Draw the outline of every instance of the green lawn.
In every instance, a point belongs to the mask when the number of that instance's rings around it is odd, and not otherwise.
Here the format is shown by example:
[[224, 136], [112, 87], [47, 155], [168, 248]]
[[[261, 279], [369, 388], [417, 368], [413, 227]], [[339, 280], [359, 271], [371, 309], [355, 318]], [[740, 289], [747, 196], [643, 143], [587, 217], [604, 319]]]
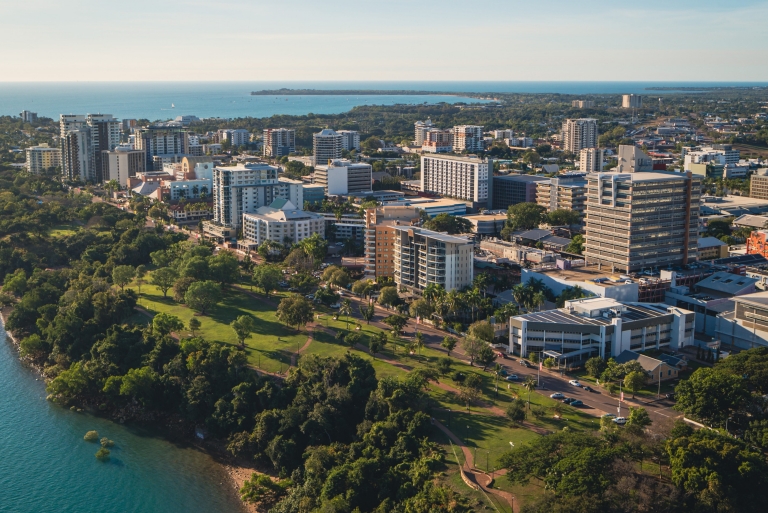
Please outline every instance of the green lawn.
[[[650, 384], [636, 392], [635, 396], [647, 399], [655, 399], [659, 391], [658, 383], [654, 384]], [[574, 373], [568, 373], [574, 377], [571, 379], [577, 379], [592, 386], [605, 390], [605, 388], [596, 384], [597, 379], [591, 376], [585, 371], [581, 371]], [[660, 394], [662, 398], [665, 393], [669, 393], [674, 392], [675, 387], [679, 381], [679, 378], [662, 382]], [[632, 393], [624, 388], [625, 397], [632, 397]], [[679, 377], [685, 376], [683, 373]], [[616, 382], [616, 386], [618, 387], [618, 382]]]
[[57, 225], [53, 227], [49, 230], [49, 235], [53, 237], [63, 237], [75, 234], [79, 228], [79, 226], [73, 222], [71, 223], [64, 223]]

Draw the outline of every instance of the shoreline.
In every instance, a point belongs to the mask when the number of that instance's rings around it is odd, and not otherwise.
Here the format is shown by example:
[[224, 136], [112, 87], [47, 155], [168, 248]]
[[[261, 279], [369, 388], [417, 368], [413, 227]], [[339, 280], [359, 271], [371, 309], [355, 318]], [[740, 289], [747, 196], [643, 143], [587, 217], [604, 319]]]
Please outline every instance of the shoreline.
[[[258, 472], [256, 468], [246, 466], [234, 460], [214, 442], [200, 442], [194, 438], [186, 441], [191, 446], [210, 457], [221, 469], [226, 478], [226, 482], [222, 483], [227, 489], [228, 493], [233, 494], [236, 500], [240, 505], [240, 511], [248, 513], [257, 513], [258, 511], [255, 505], [243, 502], [240, 497], [239, 491], [245, 481], [251, 477], [252, 473]], [[14, 334], [5, 328], [7, 317], [13, 309], [13, 307], [0, 308], [0, 319], [7, 338], [18, 352], [19, 343]], [[25, 365], [17, 353], [16, 359], [22, 366], [33, 370], [45, 381], [44, 377], [40, 369], [32, 365]], [[162, 438], [166, 440], [173, 440], [160, 426], [148, 426], [158, 434], [162, 434]], [[110, 422], [118, 423], [114, 418], [102, 417]], [[144, 423], [138, 422], [139, 427]], [[96, 412], [88, 412], [92, 415]], [[186, 437], [181, 436], [182, 440]]]

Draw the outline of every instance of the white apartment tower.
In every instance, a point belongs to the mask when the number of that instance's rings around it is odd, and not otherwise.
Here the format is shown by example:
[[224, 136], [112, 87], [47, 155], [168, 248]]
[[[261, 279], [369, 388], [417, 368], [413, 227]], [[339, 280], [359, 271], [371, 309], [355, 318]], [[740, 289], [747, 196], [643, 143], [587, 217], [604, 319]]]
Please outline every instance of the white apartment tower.
[[567, 119], [562, 126], [562, 150], [574, 153], [579, 153], [582, 149], [589, 148], [596, 148], [598, 139], [597, 120], [590, 118], [583, 118], [579, 119]]
[[135, 135], [135, 149], [145, 151], [146, 165], [146, 170], [159, 170], [154, 168], [154, 156], [163, 157], [168, 156], [171, 161], [181, 160], [181, 156], [188, 155], [188, 133], [187, 129], [180, 127], [156, 126], [151, 126], [137, 129]]
[[276, 129], [263, 129], [263, 155], [269, 157], [280, 158], [296, 152], [295, 141], [295, 130], [291, 129], [280, 128]]
[[37, 146], [26, 148], [26, 167], [28, 172], [34, 174], [39, 174], [56, 168], [61, 166], [61, 149], [49, 147], [47, 143], [42, 143]]
[[594, 148], [581, 149], [580, 153], [579, 168], [580, 172], [587, 173], [598, 172], [602, 171], [604, 153], [602, 149]]
[[454, 151], [467, 151], [471, 152], [476, 151], [481, 151], [484, 149], [483, 130], [484, 126], [463, 125], [454, 127], [453, 147]]
[[642, 106], [642, 96], [633, 94], [624, 94], [622, 97], [622, 108], [628, 109], [641, 108]]
[[278, 177], [278, 186], [276, 194], [277, 197], [290, 201], [298, 210], [303, 210], [304, 201], [303, 188], [303, 182], [299, 180], [295, 180], [284, 177]]
[[365, 163], [356, 163], [343, 159], [330, 160], [327, 165], [317, 165], [315, 169], [314, 178], [314, 183], [318, 185], [323, 185], [325, 190], [325, 195], [343, 195], [362, 192], [367, 192], [372, 190], [372, 165]]
[[275, 198], [279, 186], [276, 167], [260, 164], [241, 164], [233, 167], [216, 166], [213, 171], [213, 222], [221, 226], [236, 228], [240, 225], [243, 214], [255, 212], [259, 207], [270, 205]]
[[466, 156], [432, 155], [423, 155], [421, 159], [421, 191], [472, 202], [474, 206], [486, 206], [492, 196], [492, 173], [493, 165], [492, 160]]
[[102, 171], [102, 152], [114, 150], [120, 144], [120, 122], [111, 115], [105, 114], [70, 115], [60, 115], [60, 134], [62, 141], [62, 173], [65, 178], [70, 180], [91, 181], [97, 183], [105, 181]]
[[356, 151], [360, 151], [360, 135], [358, 131], [346, 130], [340, 130], [336, 133], [342, 136], [342, 149], [349, 151], [355, 150]]
[[320, 132], [313, 134], [313, 162], [315, 166], [320, 165], [325, 165], [330, 161], [342, 158], [342, 151], [343, 147], [342, 136], [333, 130], [329, 129], [325, 129]]
[[422, 146], [426, 138], [426, 134], [430, 129], [434, 128], [433, 124], [429, 118], [425, 121], [418, 121], [414, 123], [414, 142], [415, 146]]

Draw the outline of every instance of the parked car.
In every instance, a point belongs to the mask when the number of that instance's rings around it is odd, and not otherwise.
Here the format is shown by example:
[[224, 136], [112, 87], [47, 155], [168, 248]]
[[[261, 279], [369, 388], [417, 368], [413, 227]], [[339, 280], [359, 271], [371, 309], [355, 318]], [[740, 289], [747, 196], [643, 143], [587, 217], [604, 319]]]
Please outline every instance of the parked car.
[[565, 398], [564, 394], [563, 394], [559, 392], [556, 392], [550, 395], [550, 398], [555, 399], [563, 399]]
[[617, 425], [622, 425], [626, 424], [627, 420], [625, 417], [617, 417], [612, 419], [614, 423], [619, 424]]
[[298, 292], [299, 290], [298, 288], [292, 287], [287, 290], [290, 292]]
[[502, 368], [499, 372], [499, 374], [503, 376], [507, 376], [508, 375], [508, 371], [506, 369]]
[[577, 399], [567, 397], [563, 399], [562, 398], [562, 402], [566, 404], [570, 404]]
[[496, 352], [496, 354], [497, 356], [503, 359], [505, 359], [507, 358], [506, 353], [502, 352], [503, 351], [500, 351]]
[[521, 366], [522, 365], [529, 368], [531, 366], [529, 362], [521, 359], [519, 362]]
[[580, 407], [584, 405], [584, 403], [580, 400], [574, 400], [568, 404], [575, 407]]
[[509, 374], [511, 375], [507, 375], [505, 379], [509, 381], [516, 381], [519, 379], [517, 375], [515, 374]]
[[314, 300], [315, 298], [316, 297], [312, 294], [309, 294], [304, 297], [309, 300]]
[[589, 386], [584, 386], [583, 389], [584, 390], [588, 392], [592, 392], [595, 390], [593, 389]]
[[290, 286], [289, 285], [287, 282], [283, 281], [281, 283], [280, 281], [278, 285], [282, 288], [286, 288]]
[[675, 393], [673, 392], [669, 393], [667, 393], [665, 394], [665, 398], [669, 400], [674, 400], [675, 398]]
[[333, 309], [339, 309], [341, 305], [338, 302], [330, 305], [328, 306]]
[[570, 385], [578, 387], [582, 387], [581, 383], [577, 380], [570, 380], [569, 383]]

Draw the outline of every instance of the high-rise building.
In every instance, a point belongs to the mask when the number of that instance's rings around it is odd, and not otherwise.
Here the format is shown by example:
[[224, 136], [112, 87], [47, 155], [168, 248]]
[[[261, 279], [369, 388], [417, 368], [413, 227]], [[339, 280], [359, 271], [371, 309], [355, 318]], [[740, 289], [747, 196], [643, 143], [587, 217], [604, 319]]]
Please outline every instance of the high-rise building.
[[130, 147], [118, 146], [113, 151], [105, 150], [102, 153], [101, 163], [103, 168], [101, 175], [104, 181], [116, 180], [121, 187], [125, 188], [128, 184], [128, 178], [136, 176], [137, 173], [142, 173], [146, 171], [146, 162], [143, 150], [135, 150]]
[[314, 175], [314, 183], [320, 185], [324, 186], [326, 195], [342, 195], [372, 191], [372, 165], [365, 163], [355, 163], [345, 159], [335, 159], [330, 161], [325, 165], [316, 165]]
[[579, 171], [583, 173], [599, 172], [602, 171], [604, 154], [603, 150], [596, 148], [585, 148], [580, 151]]
[[414, 123], [414, 142], [415, 146], [422, 146], [424, 142], [426, 137], [426, 133], [434, 127], [430, 119], [428, 119], [424, 122], [422, 121], [418, 121]]
[[346, 130], [338, 130], [337, 133], [342, 136], [342, 149], [349, 151], [355, 150], [356, 151], [360, 151], [360, 135], [358, 131]]
[[34, 112], [23, 110], [20, 114], [20, 118], [21, 118], [23, 122], [32, 123], [33, 123], [37, 122], [38, 118], [38, 114]]
[[588, 175], [588, 184], [586, 216], [586, 244], [585, 257], [588, 263], [604, 265], [623, 272], [633, 272], [645, 269], [655, 269], [687, 264], [697, 259], [701, 178], [695, 175], [666, 172], [643, 172], [639, 173], [597, 173]]
[[313, 134], [313, 162], [315, 166], [322, 165], [326, 165], [330, 161], [342, 158], [342, 151], [343, 147], [342, 136], [330, 129], [325, 129], [320, 132]]
[[[220, 166], [215, 167], [213, 171], [213, 225], [235, 229], [240, 226], [243, 214], [255, 212], [259, 207], [270, 205], [277, 196], [278, 186], [278, 168], [262, 164], [252, 164], [248, 163], [230, 167]], [[211, 232], [223, 238], [226, 237], [212, 228]]]
[[96, 183], [101, 183], [108, 180], [103, 174], [102, 156], [104, 151], [113, 151], [120, 143], [121, 125], [119, 120], [108, 114], [88, 114], [86, 117], [86, 123], [89, 128], [90, 134], [90, 166]]
[[434, 128], [426, 131], [422, 142], [422, 151], [428, 153], [445, 153], [453, 151], [454, 131], [449, 129], [443, 130]]
[[376, 279], [380, 277], [387, 277], [394, 278], [394, 256], [395, 234], [394, 226], [409, 226], [418, 223], [420, 219], [418, 208], [407, 206], [383, 206], [381, 207], [367, 209], [365, 217], [365, 276], [371, 279]]
[[562, 174], [545, 181], [537, 182], [536, 203], [543, 207], [549, 212], [556, 210], [570, 210], [579, 213], [583, 220], [587, 196], [587, 182], [585, 173], [574, 172]]
[[579, 153], [582, 149], [589, 148], [596, 148], [598, 139], [597, 120], [590, 118], [582, 118], [578, 119], [567, 119], [562, 126], [562, 150], [574, 153]]
[[489, 208], [495, 210], [507, 210], [509, 206], [526, 202], [536, 202], [537, 182], [549, 182], [548, 178], [539, 176], [529, 175], [506, 175], [504, 176], [493, 176], [492, 197], [492, 203]]
[[404, 226], [393, 226], [394, 234], [394, 280], [398, 287], [403, 287], [415, 292], [422, 291], [431, 284], [441, 285], [446, 291], [458, 290], [471, 285], [473, 278], [473, 255], [474, 243], [466, 237], [453, 236], [416, 227]]
[[572, 103], [572, 107], [581, 108], [579, 109], [590, 108], [594, 108], [595, 104], [596, 103], [592, 100], [573, 100]]
[[188, 154], [188, 132], [186, 128], [179, 127], [159, 126], [150, 126], [135, 130], [135, 147], [136, 149], [145, 151], [146, 164], [147, 170], [154, 170], [154, 156], [183, 156]]
[[263, 134], [263, 155], [269, 157], [280, 158], [296, 152], [295, 141], [295, 130], [291, 129], [280, 128], [276, 129], [264, 129]]
[[653, 171], [653, 160], [644, 152], [639, 148], [633, 145], [619, 145], [617, 156], [618, 158], [618, 164], [614, 171], [621, 173], [628, 173]]
[[220, 129], [218, 132], [220, 142], [229, 142], [231, 147], [236, 147], [245, 145], [249, 143], [251, 135], [246, 129]]
[[492, 189], [493, 185], [492, 176], [493, 164], [491, 159], [482, 159], [472, 156], [423, 155], [421, 159], [421, 191], [472, 202], [475, 207], [486, 206], [492, 199]]
[[303, 182], [299, 180], [295, 180], [280, 176], [278, 179], [278, 187], [276, 192], [276, 196], [290, 201], [299, 210], [303, 210], [304, 206]]
[[49, 171], [61, 166], [61, 149], [49, 147], [48, 143], [42, 143], [36, 146], [26, 148], [26, 168], [29, 173], [38, 174]]
[[642, 96], [633, 94], [623, 94], [622, 97], [622, 108], [628, 109], [633, 108], [642, 108]]
[[61, 146], [62, 178], [67, 181], [85, 182], [93, 179], [90, 170], [90, 132], [86, 127], [65, 132], [61, 138]]
[[752, 198], [768, 200], [768, 174], [762, 174], [758, 172], [758, 173], [753, 174], [750, 180], [750, 197]]
[[[120, 144], [120, 122], [111, 115], [105, 114], [70, 115], [60, 115], [60, 135], [62, 139], [62, 173], [67, 179], [93, 182], [98, 183], [105, 181], [102, 171], [102, 152], [114, 150]], [[81, 134], [69, 138], [68, 135], [76, 132]], [[81, 160], [85, 154], [85, 161]], [[64, 145], [69, 145], [68, 150]]]
[[483, 126], [463, 125], [459, 126], [455, 126], [454, 129], [453, 147], [454, 151], [481, 151], [484, 149]]

